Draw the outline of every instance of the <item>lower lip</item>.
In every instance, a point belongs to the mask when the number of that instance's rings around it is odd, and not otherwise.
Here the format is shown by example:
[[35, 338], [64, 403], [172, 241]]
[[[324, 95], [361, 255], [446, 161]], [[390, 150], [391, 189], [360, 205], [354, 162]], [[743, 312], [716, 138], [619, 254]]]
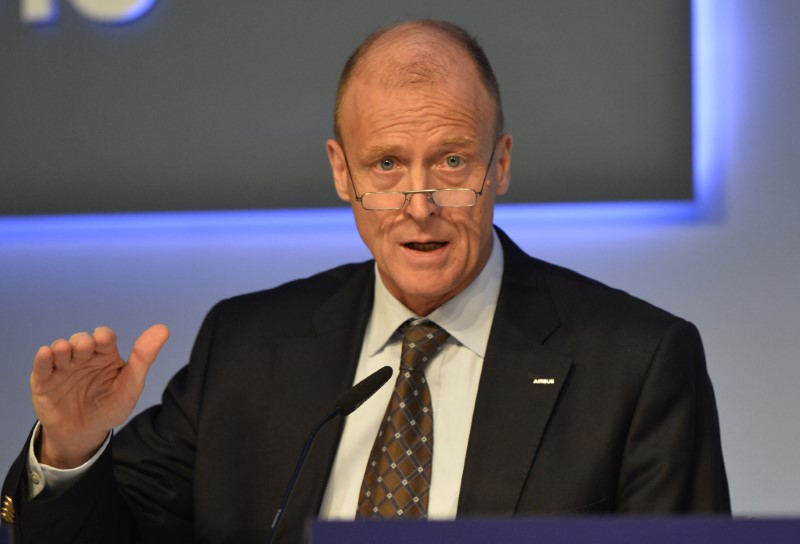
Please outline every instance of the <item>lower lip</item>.
[[422, 251], [411, 248], [404, 245], [400, 245], [406, 255], [412, 258], [419, 259], [433, 259], [440, 258], [446, 251], [450, 244], [445, 243], [436, 249], [429, 251]]

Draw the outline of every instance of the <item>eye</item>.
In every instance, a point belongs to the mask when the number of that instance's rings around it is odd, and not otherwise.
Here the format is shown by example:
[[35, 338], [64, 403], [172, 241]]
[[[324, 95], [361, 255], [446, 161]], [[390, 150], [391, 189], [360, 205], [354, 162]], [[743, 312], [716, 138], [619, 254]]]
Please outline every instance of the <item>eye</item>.
[[387, 158], [383, 158], [378, 164], [379, 169], [383, 171], [391, 171], [395, 166], [395, 162], [393, 159]]
[[448, 167], [452, 168], [456, 168], [462, 165], [464, 161], [462, 157], [452, 155], [445, 158], [445, 163]]

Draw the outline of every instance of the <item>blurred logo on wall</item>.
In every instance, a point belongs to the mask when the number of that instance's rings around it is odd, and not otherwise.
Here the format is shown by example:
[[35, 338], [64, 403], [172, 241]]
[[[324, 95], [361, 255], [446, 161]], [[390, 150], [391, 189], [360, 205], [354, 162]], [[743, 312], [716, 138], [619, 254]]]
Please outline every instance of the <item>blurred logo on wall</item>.
[[155, 4], [156, 0], [20, 0], [20, 15], [23, 22], [31, 24], [52, 24], [58, 20], [61, 4], [68, 4], [78, 13], [85, 18], [96, 22], [113, 24], [130, 22], [140, 17], [145, 13]]

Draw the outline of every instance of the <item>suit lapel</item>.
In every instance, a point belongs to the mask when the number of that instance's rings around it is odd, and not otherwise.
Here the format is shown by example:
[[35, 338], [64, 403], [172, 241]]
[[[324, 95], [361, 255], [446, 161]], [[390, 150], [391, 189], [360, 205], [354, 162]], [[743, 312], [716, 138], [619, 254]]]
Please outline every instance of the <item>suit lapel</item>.
[[458, 511], [458, 515], [481, 514], [510, 515], [514, 513], [551, 414], [571, 366], [569, 359], [542, 346], [547, 337], [559, 327], [559, 321], [545, 283], [533, 260], [526, 255], [498, 230], [504, 249], [505, 260], [503, 281], [481, 376], [462, 482]]
[[[463, 476], [458, 511], [459, 515], [484, 514], [510, 515], [514, 513], [551, 414], [571, 366], [569, 359], [542, 346], [543, 342], [559, 327], [559, 321], [547, 288], [534, 259], [526, 255], [498, 230], [504, 248], [505, 262], [503, 281], [482, 372]], [[358, 268], [334, 296], [323, 302], [313, 315], [315, 335], [305, 339], [299, 355], [306, 363], [310, 360], [324, 361], [324, 365], [316, 365], [318, 374], [311, 378], [307, 398], [308, 405], [319, 406], [320, 417], [338, 395], [352, 383], [372, 305], [374, 275], [371, 265]], [[342, 431], [342, 421], [328, 425], [320, 434], [284, 516], [284, 526], [301, 526], [304, 513], [318, 511]]]

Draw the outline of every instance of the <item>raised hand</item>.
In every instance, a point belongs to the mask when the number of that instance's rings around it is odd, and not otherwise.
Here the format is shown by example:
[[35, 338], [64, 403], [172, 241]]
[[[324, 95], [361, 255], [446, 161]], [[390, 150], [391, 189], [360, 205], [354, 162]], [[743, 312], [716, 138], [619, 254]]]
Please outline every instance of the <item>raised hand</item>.
[[132, 412], [143, 389], [147, 372], [169, 337], [169, 329], [164, 325], [159, 324], [150, 327], [136, 340], [127, 363], [121, 357], [118, 350], [116, 333], [108, 327], [97, 328], [91, 335], [85, 332], [75, 334], [69, 340], [59, 339], [50, 346], [42, 346], [35, 355], [30, 382], [34, 409], [42, 427], [40, 454], [39, 458], [42, 463], [59, 468], [74, 468], [88, 460], [104, 441], [110, 429], [123, 423]]

